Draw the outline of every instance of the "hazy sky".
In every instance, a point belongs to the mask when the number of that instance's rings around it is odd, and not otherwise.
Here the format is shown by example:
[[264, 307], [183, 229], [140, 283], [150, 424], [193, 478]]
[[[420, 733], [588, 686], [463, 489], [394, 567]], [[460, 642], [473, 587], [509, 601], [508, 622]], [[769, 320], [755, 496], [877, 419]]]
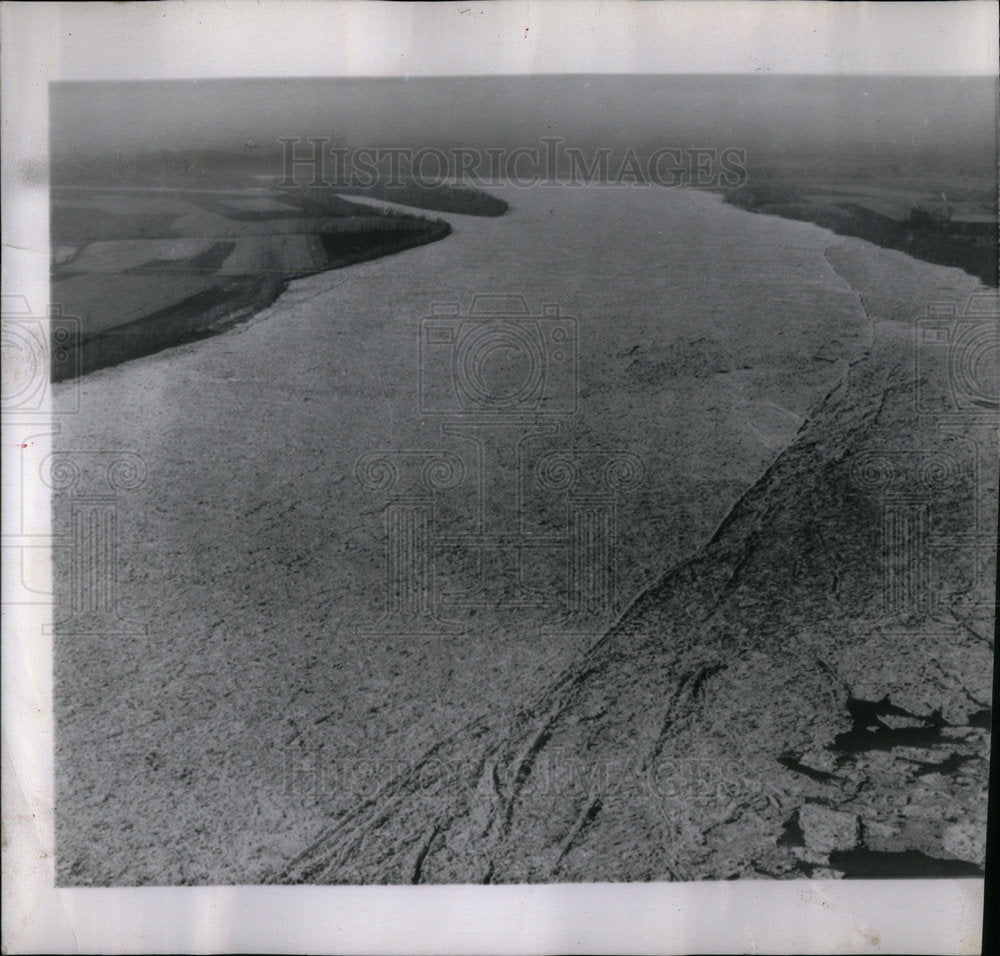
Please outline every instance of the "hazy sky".
[[997, 2], [890, 3], [750, 2], [743, 0], [653, 2], [552, 0], [530, 2], [418, 4], [289, 0], [262, 3], [255, 0], [188, 0], [163, 4], [64, 3], [38, 6], [6, 5], [7, 14], [42, 26], [51, 79], [73, 80], [252, 75], [413, 75], [620, 72], [657, 73], [995, 73], [997, 66]]
[[270, 79], [55, 83], [50, 89], [52, 155], [57, 161], [129, 151], [200, 147], [239, 152], [250, 138], [259, 150], [278, 151], [278, 137], [328, 137], [350, 146], [529, 147], [551, 135], [581, 147], [745, 147], [757, 154], [790, 148], [842, 153], [858, 149], [968, 156], [970, 151], [989, 159], [995, 143], [996, 82], [984, 77], [659, 76], [573, 76]]
[[[898, 75], [997, 75], [997, 2], [897, 3], [754, 2], [718, 0], [637, 3], [626, 0], [419, 4], [313, 0], [180, 0], [156, 4], [69, 3], [1, 5], [5, 170], [36, 162], [48, 151], [48, 82], [336, 76], [392, 78], [461, 75], [589, 74]], [[557, 124], [570, 139], [576, 126], [604, 142], [643, 135], [671, 145], [697, 134], [700, 100], [660, 93], [623, 98], [607, 86], [590, 91], [578, 82], [567, 94], [537, 86], [526, 96], [513, 82], [462, 97], [460, 84], [433, 97], [417, 87], [372, 86], [343, 86], [310, 102], [276, 86], [212, 91], [190, 84], [165, 95], [118, 88], [53, 98], [53, 147], [88, 151], [232, 144], [238, 136], [323, 135], [345, 130], [355, 142], [394, 142], [475, 144], [485, 137], [538, 137]], [[865, 102], [863, 89], [844, 96], [833, 88], [788, 100], [749, 83], [746, 90], [715, 99], [707, 119], [717, 137], [749, 137], [779, 120], [815, 139], [875, 129], [883, 141], [979, 138], [996, 124], [993, 97], [924, 96], [921, 90]]]

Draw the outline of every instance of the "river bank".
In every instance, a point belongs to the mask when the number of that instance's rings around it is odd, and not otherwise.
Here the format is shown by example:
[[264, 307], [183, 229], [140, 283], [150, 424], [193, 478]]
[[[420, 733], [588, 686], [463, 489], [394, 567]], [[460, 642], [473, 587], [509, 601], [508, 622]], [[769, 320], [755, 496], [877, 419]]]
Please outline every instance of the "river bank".
[[[377, 215], [366, 205], [345, 200], [337, 189], [281, 189], [256, 183], [241, 189], [201, 182], [195, 187], [126, 184], [53, 185], [51, 223], [53, 257], [51, 293], [74, 333], [53, 350], [52, 380], [61, 381], [185, 342], [218, 334], [269, 306], [295, 277], [343, 268], [445, 238], [452, 231], [448, 222], [383, 204]], [[456, 209], [470, 215], [502, 215], [503, 203], [474, 190], [442, 188], [440, 197], [412, 187], [387, 193], [432, 208]]]
[[[940, 183], [935, 190], [932, 180], [905, 185], [899, 183], [799, 182], [787, 176], [768, 176], [765, 172], [740, 188], [725, 190], [725, 201], [749, 211], [815, 223], [839, 235], [860, 238], [884, 248], [898, 250], [922, 261], [959, 268], [995, 289], [998, 284], [998, 263], [997, 200], [995, 183], [973, 187]], [[949, 203], [943, 184], [955, 200]]]

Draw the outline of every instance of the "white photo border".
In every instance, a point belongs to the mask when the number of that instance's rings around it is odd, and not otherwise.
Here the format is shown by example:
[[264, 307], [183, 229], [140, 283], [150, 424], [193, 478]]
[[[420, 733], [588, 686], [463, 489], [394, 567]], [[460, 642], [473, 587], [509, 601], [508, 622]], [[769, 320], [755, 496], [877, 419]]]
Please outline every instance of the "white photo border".
[[[792, 73], [993, 74], [997, 63], [997, 3], [777, 4], [733, 0], [637, 4], [627, 2], [379, 3], [296, 0], [280, 3], [177, 0], [166, 4], [32, 3], [3, 5], [3, 293], [22, 295], [39, 308], [48, 300], [47, 85], [50, 81], [309, 76], [378, 76], [559, 73]], [[51, 639], [41, 636], [47, 614], [7, 605], [3, 610], [3, 688], [4, 948], [5, 952], [510, 952], [889, 952], [942, 953], [979, 951], [983, 900], [980, 880], [826, 881], [403, 887], [260, 887], [63, 889], [54, 887]], [[40, 493], [31, 504], [44, 522], [48, 500]], [[4, 454], [4, 488], [12, 480]], [[40, 424], [38, 442], [52, 432]]]

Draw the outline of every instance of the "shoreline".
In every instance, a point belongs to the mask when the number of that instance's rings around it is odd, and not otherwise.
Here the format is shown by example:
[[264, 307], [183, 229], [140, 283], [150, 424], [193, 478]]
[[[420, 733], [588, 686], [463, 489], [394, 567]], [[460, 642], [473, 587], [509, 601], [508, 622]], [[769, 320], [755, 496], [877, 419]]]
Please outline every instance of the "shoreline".
[[58, 363], [53, 359], [51, 381], [57, 383], [175, 347], [222, 334], [237, 325], [249, 321], [275, 303], [294, 280], [336, 271], [364, 262], [386, 257], [445, 238], [451, 234], [451, 225], [443, 221], [435, 221], [435, 227], [425, 232], [415, 232], [387, 244], [390, 248], [375, 248], [343, 256], [340, 261], [312, 271], [290, 274], [229, 277], [218, 285], [127, 324], [99, 331], [60, 353]]
[[[392, 191], [328, 190], [351, 204], [403, 222], [423, 223], [423, 230], [399, 231], [368, 249], [342, 250], [322, 266], [274, 275], [259, 272], [225, 277], [224, 281], [132, 321], [88, 334], [81, 334], [75, 347], [60, 351], [59, 361], [53, 360], [50, 379], [57, 383], [175, 346], [218, 335], [268, 309], [288, 287], [290, 281], [377, 259], [445, 238], [453, 231], [448, 221], [425, 218], [420, 214], [429, 210], [448, 210], [451, 214], [497, 216], [509, 207], [508, 201], [479, 189], [471, 191], [472, 201], [481, 195], [487, 204], [483, 213], [466, 213], [454, 207], [455, 197], [463, 192], [449, 183], [445, 202], [417, 206], [394, 200]], [[774, 187], [745, 187], [737, 189], [678, 187], [720, 197], [722, 202], [747, 212], [815, 225], [839, 236], [864, 240], [878, 247], [903, 253], [913, 260], [956, 268], [979, 279], [987, 288], [996, 287], [996, 244], [984, 250], [980, 244], [959, 241], [959, 237], [945, 235], [931, 219], [916, 223], [917, 235], [883, 216], [850, 214], [832, 204], [780, 203], [762, 201], [761, 196]], [[126, 186], [122, 190], [181, 195], [200, 192], [218, 195], [280, 197], [286, 194], [266, 186], [237, 190]], [[98, 186], [57, 186], [58, 190], [101, 190], [114, 188]], [[598, 183], [596, 188], [645, 188]], [[496, 183], [491, 188], [504, 192], [510, 184]]]
[[[61, 184], [53, 187], [51, 296], [76, 323], [76, 336], [52, 349], [51, 381], [59, 382], [220, 333], [270, 307], [287, 288], [290, 281], [385, 257], [448, 237], [453, 229], [447, 220], [427, 217], [427, 211], [446, 211], [451, 215], [499, 216], [507, 205], [486, 193], [449, 187], [443, 195], [405, 209], [380, 196], [351, 198], [334, 189], [293, 191], [251, 187], [245, 189]], [[415, 203], [425, 198], [409, 190], [406, 197]]]
[[891, 209], [892, 214], [865, 205], [865, 198], [847, 190], [840, 196], [833, 187], [774, 186], [766, 184], [746, 185], [735, 189], [713, 190], [722, 194], [724, 202], [749, 212], [809, 223], [828, 229], [838, 236], [862, 239], [883, 248], [901, 252], [916, 260], [959, 269], [976, 278], [989, 288], [998, 288], [998, 239], [996, 218], [977, 215], [953, 222], [944, 211], [935, 208], [925, 209], [918, 203], [907, 209]]

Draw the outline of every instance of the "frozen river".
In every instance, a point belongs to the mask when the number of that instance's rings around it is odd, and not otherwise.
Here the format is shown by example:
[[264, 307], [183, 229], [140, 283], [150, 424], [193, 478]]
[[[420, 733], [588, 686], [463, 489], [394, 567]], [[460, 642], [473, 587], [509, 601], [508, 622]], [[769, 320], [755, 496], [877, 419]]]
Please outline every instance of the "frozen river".
[[[85, 881], [202, 880], [290, 854], [317, 816], [347, 804], [367, 784], [315, 776], [309, 753], [341, 767], [363, 754], [373, 778], [474, 716], [548, 681], [642, 589], [705, 541], [739, 497], [791, 441], [807, 413], [870, 343], [871, 326], [855, 292], [833, 269], [824, 250], [846, 242], [815, 226], [740, 212], [708, 194], [660, 189], [539, 187], [498, 191], [512, 206], [500, 219], [448, 215], [452, 236], [396, 255], [296, 281], [265, 313], [224, 334], [104, 370], [58, 387], [59, 403], [80, 402], [58, 439], [60, 449], [137, 455], [145, 478], [117, 500], [119, 606], [132, 634], [57, 638], [62, 872]], [[534, 324], [496, 349], [462, 353], [462, 320], [477, 297], [522, 297]], [[115, 748], [92, 728], [121, 728]], [[67, 520], [68, 508], [56, 500], [54, 521]]]

